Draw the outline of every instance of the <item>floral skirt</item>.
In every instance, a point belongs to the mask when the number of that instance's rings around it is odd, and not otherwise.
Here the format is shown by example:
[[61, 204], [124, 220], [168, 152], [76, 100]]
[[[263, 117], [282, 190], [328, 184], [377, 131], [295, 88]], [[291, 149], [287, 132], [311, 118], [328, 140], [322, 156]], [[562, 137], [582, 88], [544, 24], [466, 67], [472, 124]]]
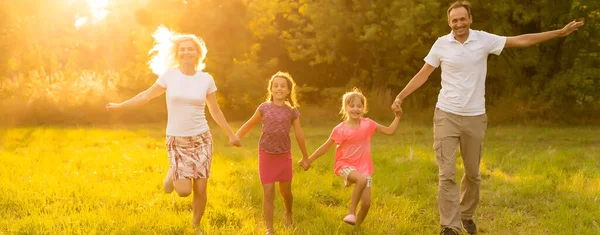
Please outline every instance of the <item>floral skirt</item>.
[[177, 180], [186, 178], [190, 179], [209, 178], [212, 158], [212, 137], [209, 131], [193, 136], [166, 136], [166, 145], [168, 153], [170, 166], [173, 173], [173, 180]]

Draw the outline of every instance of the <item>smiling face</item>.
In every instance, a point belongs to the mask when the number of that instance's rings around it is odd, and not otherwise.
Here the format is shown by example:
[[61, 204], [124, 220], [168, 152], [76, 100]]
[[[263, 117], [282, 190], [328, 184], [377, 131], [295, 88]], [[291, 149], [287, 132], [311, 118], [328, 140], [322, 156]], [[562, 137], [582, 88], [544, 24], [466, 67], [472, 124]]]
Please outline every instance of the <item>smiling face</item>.
[[344, 106], [347, 117], [350, 120], [360, 120], [360, 118], [364, 115], [365, 111], [365, 107], [360, 97], [358, 96], [350, 96], [352, 97], [348, 97], [348, 99], [345, 106]]
[[448, 24], [453, 31], [455, 37], [460, 38], [467, 37], [469, 32], [470, 26], [472, 22], [472, 17], [469, 12], [465, 7], [458, 7], [450, 10], [448, 14]]
[[287, 78], [281, 77], [277, 77], [275, 78], [274, 78], [271, 84], [270, 90], [271, 96], [272, 96], [274, 101], [285, 101], [287, 97], [290, 93], [290, 89]]
[[200, 53], [197, 48], [195, 43], [191, 40], [185, 40], [187, 41], [182, 41], [179, 45], [178, 51], [177, 55], [178, 55], [179, 64], [190, 64], [195, 65], [199, 59]]

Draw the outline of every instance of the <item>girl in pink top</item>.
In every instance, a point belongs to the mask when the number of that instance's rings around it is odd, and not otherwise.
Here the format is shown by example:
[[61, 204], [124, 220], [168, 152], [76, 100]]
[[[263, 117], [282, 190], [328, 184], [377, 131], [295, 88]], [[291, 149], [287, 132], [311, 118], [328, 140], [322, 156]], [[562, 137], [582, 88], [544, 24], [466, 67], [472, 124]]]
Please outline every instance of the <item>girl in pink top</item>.
[[259, 174], [264, 193], [263, 202], [263, 211], [267, 229], [266, 234], [273, 234], [274, 188], [274, 183], [279, 181], [279, 189], [285, 205], [286, 213], [285, 217], [286, 221], [286, 226], [292, 226], [292, 204], [293, 198], [291, 190], [292, 170], [291, 142], [289, 136], [291, 127], [294, 128], [295, 136], [303, 156], [303, 160], [306, 161], [308, 156], [305, 145], [304, 135], [300, 125], [299, 116], [295, 92], [295, 84], [292, 78], [288, 73], [282, 72], [278, 72], [271, 77], [268, 87], [268, 98], [266, 102], [260, 104], [253, 116], [240, 128], [236, 135], [241, 139], [258, 121], [262, 120], [262, 133], [259, 142]]
[[[394, 109], [395, 117], [392, 123], [387, 127], [379, 124], [368, 118], [362, 117], [367, 111], [367, 102], [365, 97], [356, 87], [354, 90], [343, 95], [340, 113], [343, 117], [344, 121], [336, 126], [333, 130], [328, 140], [322, 145], [306, 160], [302, 160], [298, 163], [306, 170], [310, 168], [310, 164], [327, 152], [334, 143], [338, 145], [335, 151], [334, 172], [344, 180], [346, 186], [355, 184], [351, 199], [348, 215], [344, 217], [343, 221], [349, 224], [359, 226], [364, 220], [370, 207], [373, 166], [370, 151], [371, 146], [370, 142], [372, 135], [376, 132], [388, 135], [393, 135], [398, 125], [400, 114], [401, 113]], [[361, 207], [356, 216], [355, 210], [359, 202], [361, 202]]]

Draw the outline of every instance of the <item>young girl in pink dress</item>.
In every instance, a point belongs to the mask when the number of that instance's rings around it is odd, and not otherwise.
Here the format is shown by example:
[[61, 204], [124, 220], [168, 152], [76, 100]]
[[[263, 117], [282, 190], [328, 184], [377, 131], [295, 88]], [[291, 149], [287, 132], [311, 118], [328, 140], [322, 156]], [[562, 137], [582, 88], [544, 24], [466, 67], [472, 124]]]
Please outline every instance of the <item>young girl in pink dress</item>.
[[296, 139], [304, 160], [306, 161], [308, 155], [306, 149], [304, 136], [300, 123], [295, 91], [295, 84], [290, 74], [283, 72], [278, 72], [271, 77], [268, 87], [268, 97], [267, 101], [260, 104], [252, 117], [240, 128], [236, 134], [241, 139], [257, 122], [262, 120], [262, 133], [259, 142], [259, 173], [264, 195], [263, 200], [263, 212], [267, 228], [266, 234], [273, 234], [274, 188], [275, 182], [279, 182], [279, 189], [285, 205], [286, 213], [285, 217], [286, 221], [286, 226], [292, 226], [292, 204], [293, 198], [291, 190], [292, 170], [291, 142], [289, 137], [290, 131], [290, 127], [293, 127]]
[[[398, 126], [400, 115], [399, 110], [394, 110], [395, 117], [392, 123], [388, 126], [383, 126], [368, 118], [363, 117], [367, 110], [367, 100], [359, 90], [355, 88], [354, 90], [343, 95], [340, 113], [343, 117], [344, 121], [336, 126], [333, 130], [328, 140], [322, 145], [306, 160], [302, 160], [298, 163], [306, 170], [310, 168], [310, 164], [327, 152], [334, 143], [338, 145], [335, 151], [334, 172], [344, 180], [346, 186], [355, 184], [351, 199], [348, 215], [343, 218], [343, 221], [349, 224], [359, 226], [364, 220], [370, 207], [373, 167], [370, 151], [370, 142], [372, 135], [376, 132], [388, 135], [393, 135]], [[356, 209], [359, 202], [361, 203], [360, 209], [356, 215]]]

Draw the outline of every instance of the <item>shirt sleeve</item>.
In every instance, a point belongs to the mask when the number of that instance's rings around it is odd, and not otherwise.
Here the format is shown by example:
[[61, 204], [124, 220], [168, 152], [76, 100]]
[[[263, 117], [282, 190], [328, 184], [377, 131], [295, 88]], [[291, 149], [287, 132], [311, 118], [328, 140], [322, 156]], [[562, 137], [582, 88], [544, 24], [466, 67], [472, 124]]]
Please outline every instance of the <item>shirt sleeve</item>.
[[292, 121], [296, 120], [300, 115], [299, 110], [297, 108], [293, 108], [292, 111]]
[[491, 54], [500, 55], [505, 45], [506, 41], [506, 37], [488, 33], [484, 31], [478, 31], [481, 33], [482, 37], [485, 41], [486, 45], [487, 45], [489, 54]]
[[168, 71], [160, 75], [157, 79], [155, 83], [164, 88], [167, 88], [167, 81], [168, 75]]
[[368, 126], [367, 127], [368, 134], [369, 136], [373, 136], [375, 132], [377, 127], [377, 123], [374, 121], [368, 118], [364, 120], [366, 121]]
[[207, 87], [207, 91], [206, 94], [209, 94], [214, 92], [217, 91], [217, 88], [213, 78], [210, 74], [207, 73], [207, 75], [209, 78], [209, 83]]
[[425, 62], [430, 65], [436, 68], [440, 66], [441, 61], [440, 52], [440, 40], [442, 40], [442, 38], [438, 38], [430, 50], [428, 54], [424, 59]]
[[340, 144], [344, 141], [343, 137], [340, 132], [341, 126], [342, 125], [337, 125], [333, 130], [330, 136], [330, 140], [331, 138], [335, 143], [339, 145]]
[[264, 111], [266, 108], [266, 102], [265, 104], [264, 102], [260, 104], [257, 109], [258, 111], [261, 115], [262, 116], [264, 116]]

